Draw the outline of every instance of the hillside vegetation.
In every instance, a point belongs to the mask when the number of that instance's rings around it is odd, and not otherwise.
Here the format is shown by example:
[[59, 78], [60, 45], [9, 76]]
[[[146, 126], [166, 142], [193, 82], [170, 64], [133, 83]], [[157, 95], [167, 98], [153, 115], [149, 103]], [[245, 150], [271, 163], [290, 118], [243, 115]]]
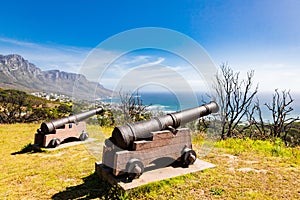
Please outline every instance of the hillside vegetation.
[[[78, 145], [50, 151], [46, 150], [39, 152], [26, 152], [27, 145], [33, 142], [34, 134], [39, 124], [0, 124], [1, 149], [0, 169], [0, 196], [4, 199], [108, 199], [273, 199], [300, 199], [300, 148], [287, 148], [279, 139], [272, 143], [265, 141], [246, 139], [229, 139], [215, 143], [215, 148], [203, 159], [216, 165], [215, 168], [171, 179], [150, 184], [134, 189], [128, 193], [124, 193], [118, 188], [112, 187], [106, 182], [99, 179], [94, 173], [94, 164], [96, 160], [87, 150], [85, 145]], [[111, 128], [105, 129], [90, 125], [87, 130], [93, 134], [103, 131], [110, 135]], [[202, 139], [196, 136], [193, 140], [195, 150], [199, 153], [201, 146]]]
[[0, 123], [6, 123], [29, 122], [37, 122], [43, 120], [50, 120], [67, 116], [71, 113], [72, 109], [72, 103], [62, 103], [58, 101], [54, 102], [41, 98], [30, 95], [23, 91], [8, 89], [9, 90], [4, 90], [0, 88]]

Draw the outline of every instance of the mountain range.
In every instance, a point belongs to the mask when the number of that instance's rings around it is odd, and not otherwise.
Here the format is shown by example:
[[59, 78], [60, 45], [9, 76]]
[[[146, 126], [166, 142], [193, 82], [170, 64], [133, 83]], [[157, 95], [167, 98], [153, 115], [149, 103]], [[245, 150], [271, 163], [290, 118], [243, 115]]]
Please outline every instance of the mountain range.
[[91, 100], [90, 97], [97, 98], [101, 98], [110, 96], [113, 92], [105, 88], [99, 83], [87, 80], [85, 76], [81, 74], [72, 73], [56, 70], [51, 70], [43, 71], [27, 60], [25, 60], [22, 56], [15, 54], [9, 55], [0, 55], [0, 88], [9, 89], [16, 89], [25, 91], [30, 92], [46, 92], [51, 93], [62, 94], [79, 99], [86, 99]]

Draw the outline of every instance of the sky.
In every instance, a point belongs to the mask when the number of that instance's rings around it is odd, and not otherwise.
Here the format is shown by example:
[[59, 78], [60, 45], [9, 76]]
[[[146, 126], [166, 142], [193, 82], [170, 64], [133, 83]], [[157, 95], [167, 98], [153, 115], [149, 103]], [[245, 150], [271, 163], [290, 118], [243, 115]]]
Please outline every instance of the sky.
[[[254, 82], [259, 84], [259, 91], [272, 92], [276, 89], [283, 90], [289, 90], [293, 93], [300, 93], [300, 81], [299, 77], [300, 71], [300, 1], [294, 0], [229, 0], [167, 1], [133, 1], [106, 1], [94, 0], [60, 1], [56, 0], [46, 1], [30, 0], [24, 1], [12, 0], [8, 1], [0, 0], [1, 9], [0, 16], [0, 54], [5, 55], [14, 53], [19, 54], [43, 70], [56, 69], [71, 72], [82, 73], [94, 80], [98, 79], [104, 86], [111, 89], [116, 87], [117, 82], [130, 71], [135, 76], [138, 69], [147, 66], [164, 67], [166, 74], [171, 70], [179, 78], [188, 79], [188, 83], [195, 87], [200, 84], [189, 61], [170, 54], [159, 49], [148, 50], [136, 49], [132, 52], [125, 52], [121, 43], [113, 48], [104, 45], [106, 41], [112, 41], [115, 37], [127, 31], [149, 27], [167, 29], [198, 43], [217, 68], [225, 62], [244, 77], [249, 70], [255, 70]], [[83, 68], [89, 62], [94, 50], [101, 50], [101, 58], [94, 67], [98, 67], [98, 72], [106, 68], [106, 72], [99, 77], [93, 77], [94, 71]], [[177, 42], [169, 40], [163, 41], [158, 37], [159, 42], [170, 45], [167, 50], [172, 49]], [[131, 43], [137, 43], [136, 39], [131, 39]]]

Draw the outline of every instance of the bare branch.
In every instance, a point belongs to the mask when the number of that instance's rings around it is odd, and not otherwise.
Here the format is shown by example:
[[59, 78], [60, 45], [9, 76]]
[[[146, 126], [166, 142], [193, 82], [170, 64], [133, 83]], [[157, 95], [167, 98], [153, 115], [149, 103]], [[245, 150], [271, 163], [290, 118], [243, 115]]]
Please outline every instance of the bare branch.
[[215, 88], [218, 98], [220, 102], [221, 112], [220, 120], [222, 124], [222, 137], [223, 139], [227, 137], [232, 137], [232, 132], [246, 115], [247, 115], [248, 111], [257, 92], [257, 86], [252, 92], [252, 86], [254, 71], [248, 72], [246, 80], [240, 79], [240, 73], [234, 73], [232, 69], [228, 65], [224, 64], [221, 67], [221, 73], [218, 73], [216, 77], [216, 83]]
[[288, 117], [293, 110], [291, 106], [294, 100], [291, 95], [289, 91], [283, 90], [280, 94], [276, 88], [274, 95], [273, 93], [272, 103], [270, 104], [265, 104], [269, 111], [271, 111], [272, 115], [272, 124], [270, 127], [271, 135], [274, 137], [278, 137], [282, 138], [286, 143], [286, 139], [288, 131], [291, 127], [292, 123], [299, 120], [299, 117], [296, 118], [292, 117]]

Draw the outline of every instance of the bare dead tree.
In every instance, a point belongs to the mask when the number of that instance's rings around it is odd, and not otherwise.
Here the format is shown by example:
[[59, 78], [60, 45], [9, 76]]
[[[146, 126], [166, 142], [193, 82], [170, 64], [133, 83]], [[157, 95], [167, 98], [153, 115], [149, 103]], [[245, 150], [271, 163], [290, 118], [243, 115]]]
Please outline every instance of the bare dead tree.
[[124, 119], [126, 122], [130, 122], [131, 121], [129, 113], [129, 99], [131, 95], [129, 92], [127, 92], [125, 93], [120, 90], [119, 92], [119, 96], [121, 104], [120, 105], [121, 111], [123, 115]]
[[254, 101], [254, 104], [252, 108], [253, 109], [248, 110], [247, 115], [246, 113], [247, 117], [248, 125], [246, 126], [244, 126], [243, 130], [250, 129], [250, 134], [249, 136], [250, 138], [255, 137], [261, 139], [266, 139], [267, 135], [267, 131], [266, 128], [265, 123], [263, 120], [262, 113], [258, 97], [255, 103]]
[[257, 92], [258, 87], [256, 86], [252, 92], [252, 84], [253, 80], [254, 72], [253, 70], [248, 72], [246, 79], [240, 79], [239, 74], [234, 72], [226, 63], [221, 66], [221, 73], [216, 74], [216, 80], [215, 89], [219, 101], [220, 109], [220, 119], [222, 128], [221, 133], [222, 140], [233, 136], [233, 132], [246, 114], [252, 105], [252, 101], [254, 97]]
[[135, 93], [125, 92], [119, 91], [119, 98], [120, 96], [122, 114], [124, 115], [124, 119], [126, 122], [135, 121], [139, 121], [143, 119], [143, 117], [142, 117], [147, 111], [147, 107], [149, 106], [144, 105], [141, 97], [138, 92], [138, 91]]
[[265, 104], [271, 113], [272, 115], [272, 125], [270, 126], [271, 136], [274, 137], [278, 137], [282, 138], [286, 143], [287, 141], [287, 135], [288, 131], [290, 128], [292, 123], [300, 119], [298, 118], [300, 117], [289, 117], [289, 116], [293, 110], [291, 106], [294, 100], [291, 96], [289, 91], [283, 90], [280, 94], [276, 88], [274, 95], [273, 93], [272, 103], [270, 104]]

